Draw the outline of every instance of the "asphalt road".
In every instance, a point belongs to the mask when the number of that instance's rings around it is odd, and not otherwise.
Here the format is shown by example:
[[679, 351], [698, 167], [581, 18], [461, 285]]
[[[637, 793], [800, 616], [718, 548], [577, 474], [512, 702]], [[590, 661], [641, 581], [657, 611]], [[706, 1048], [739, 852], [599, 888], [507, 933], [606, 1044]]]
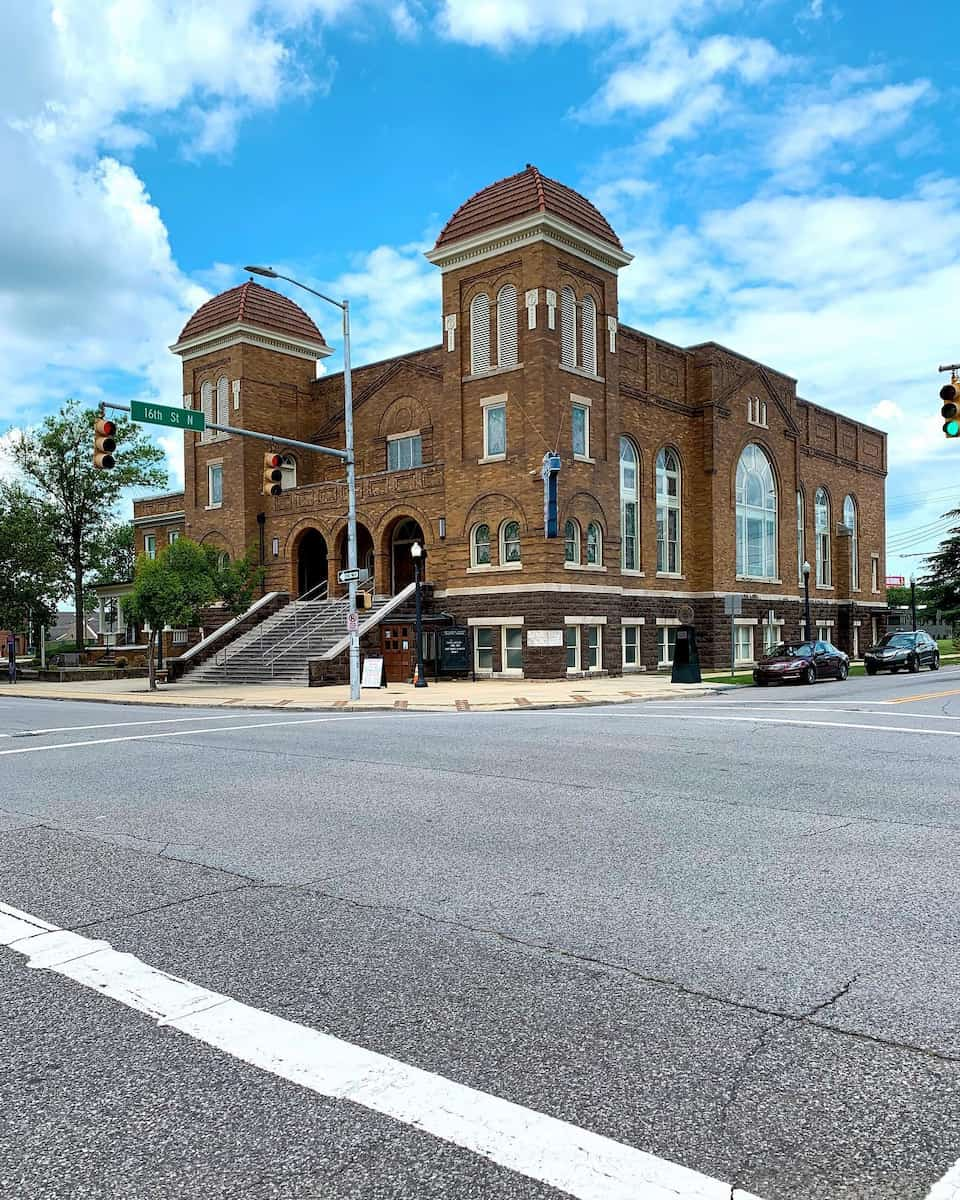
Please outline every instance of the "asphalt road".
[[[960, 1159], [960, 871], [960, 668], [727, 694], [703, 699], [548, 712], [324, 715], [155, 709], [0, 698], [0, 903], [93, 941], [27, 967], [30, 938], [0, 948], [0, 1196], [22, 1198], [509, 1198], [698, 1196], [725, 1200], [739, 1188], [767, 1200], [924, 1200]], [[185, 1021], [164, 1023], [81, 977], [102, 944], [267, 1015], [259, 1041], [233, 1027], [219, 1044]], [[600, 1154], [582, 1130], [622, 1144], [628, 1178], [644, 1151], [665, 1184], [584, 1185]], [[390, 1088], [368, 1063], [366, 1093], [352, 1074], [359, 1047], [403, 1064], [404, 1082]], [[314, 1030], [349, 1078], [340, 1091], [315, 1084]], [[460, 1084], [485, 1132], [449, 1134]], [[575, 1153], [587, 1160], [558, 1175], [549, 1162]]]

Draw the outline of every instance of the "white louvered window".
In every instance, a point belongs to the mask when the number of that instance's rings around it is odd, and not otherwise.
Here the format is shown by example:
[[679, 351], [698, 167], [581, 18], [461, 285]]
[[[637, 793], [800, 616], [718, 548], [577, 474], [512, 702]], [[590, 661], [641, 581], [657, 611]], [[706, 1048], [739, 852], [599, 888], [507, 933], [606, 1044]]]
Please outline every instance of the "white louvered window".
[[[210, 423], [215, 421], [213, 393], [213, 386], [209, 381], [202, 384], [200, 391], [201, 409], [205, 419], [205, 426], [209, 426]], [[201, 435], [201, 441], [207, 441], [213, 436], [213, 432], [207, 428]]]
[[476, 374], [490, 369], [491, 362], [490, 353], [490, 301], [487, 293], [480, 293], [471, 300], [470, 311], [471, 373]]
[[592, 296], [586, 295], [583, 300], [582, 309], [582, 367], [592, 374], [597, 374], [597, 312], [596, 303]]
[[518, 298], [517, 289], [511, 284], [507, 284], [499, 292], [497, 298], [497, 331], [498, 339], [497, 352], [498, 366], [502, 368], [516, 366], [518, 362]]
[[217, 424], [227, 424], [229, 420], [229, 384], [226, 377], [220, 377], [217, 383], [216, 398], [216, 415], [215, 420]]
[[576, 366], [576, 302], [573, 290], [569, 287], [561, 288], [560, 301], [561, 364], [568, 366]]

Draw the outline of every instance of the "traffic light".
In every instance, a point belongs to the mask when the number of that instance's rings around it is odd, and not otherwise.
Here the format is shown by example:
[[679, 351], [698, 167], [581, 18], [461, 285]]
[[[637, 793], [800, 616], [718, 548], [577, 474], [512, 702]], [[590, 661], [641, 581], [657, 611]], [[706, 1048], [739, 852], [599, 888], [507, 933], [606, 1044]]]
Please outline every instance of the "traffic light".
[[943, 386], [940, 391], [940, 397], [943, 402], [940, 415], [944, 418], [943, 431], [947, 438], [960, 438], [960, 377], [954, 376], [952, 382]]
[[94, 433], [94, 446], [93, 461], [95, 469], [112, 469], [115, 465], [116, 435], [116, 422], [100, 417], [95, 420]]
[[262, 493], [266, 495], [277, 496], [283, 492], [282, 481], [282, 456], [277, 453], [268, 452], [264, 454]]

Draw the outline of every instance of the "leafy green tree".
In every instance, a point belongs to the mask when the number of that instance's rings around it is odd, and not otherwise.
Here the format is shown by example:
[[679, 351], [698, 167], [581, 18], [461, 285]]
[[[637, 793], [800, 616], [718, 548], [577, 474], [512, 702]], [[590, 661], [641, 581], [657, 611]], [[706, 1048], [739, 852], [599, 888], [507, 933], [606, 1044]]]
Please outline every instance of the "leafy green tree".
[[126, 582], [133, 578], [136, 562], [134, 527], [129, 521], [116, 521], [108, 526], [91, 541], [91, 560], [92, 582], [96, 585]]
[[250, 606], [255, 592], [265, 576], [264, 570], [258, 563], [258, 550], [251, 546], [242, 557], [231, 561], [227, 560], [217, 563], [215, 577], [218, 598], [222, 600], [233, 617], [243, 614]]
[[163, 549], [154, 560], [142, 554], [137, 560], [132, 593], [123, 599], [122, 608], [126, 620], [150, 626], [148, 650], [148, 674], [150, 691], [156, 688], [155, 651], [158, 633], [166, 626], [187, 626], [195, 624], [199, 610], [217, 598], [216, 576], [211, 567], [211, 558], [204, 548], [189, 539], [182, 537]]
[[33, 490], [54, 509], [56, 516], [56, 538], [59, 551], [69, 564], [76, 619], [76, 644], [84, 645], [84, 587], [87, 574], [93, 564], [97, 542], [115, 521], [115, 509], [123, 491], [131, 487], [166, 487], [167, 475], [162, 466], [164, 452], [145, 437], [136, 425], [128, 421], [117, 421], [117, 466], [110, 470], [96, 470], [93, 465], [93, 425], [98, 413], [70, 399], [57, 414], [49, 416], [36, 428], [22, 433], [13, 441], [12, 457]]
[[17, 484], [1, 484], [0, 489], [0, 626], [12, 630], [25, 629], [30, 621], [48, 627], [55, 622], [58, 601], [69, 593], [69, 581], [57, 543], [57, 515], [53, 508], [39, 497], [32, 496]]
[[926, 559], [928, 573], [922, 581], [928, 590], [931, 604], [950, 618], [957, 619], [960, 615], [960, 507], [943, 515], [948, 518], [956, 519], [957, 523], [940, 544], [937, 552]]

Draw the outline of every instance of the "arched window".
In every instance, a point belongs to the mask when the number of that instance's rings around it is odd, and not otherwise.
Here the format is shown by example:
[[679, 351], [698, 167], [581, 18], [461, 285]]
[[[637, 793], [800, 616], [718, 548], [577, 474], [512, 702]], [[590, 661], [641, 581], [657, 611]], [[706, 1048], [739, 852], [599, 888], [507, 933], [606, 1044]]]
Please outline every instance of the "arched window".
[[657, 572], [680, 574], [681, 552], [680, 530], [681, 518], [681, 480], [679, 458], [672, 449], [664, 448], [658, 452], [656, 463]]
[[471, 302], [470, 312], [471, 373], [476, 374], [490, 369], [490, 305], [489, 296], [485, 293], [478, 293]]
[[230, 553], [223, 551], [218, 555], [217, 562], [218, 570], [222, 571], [230, 562]]
[[520, 527], [518, 521], [508, 521], [503, 523], [500, 530], [500, 562], [501, 566], [514, 563], [519, 564], [521, 560]]
[[595, 522], [590, 522], [587, 527], [586, 540], [586, 560], [588, 565], [602, 566], [602, 531], [600, 525]]
[[831, 583], [831, 547], [830, 524], [830, 501], [825, 489], [819, 488], [815, 494], [816, 575], [817, 586], [829, 587]]
[[843, 511], [843, 524], [851, 530], [850, 541], [850, 587], [851, 591], [859, 590], [858, 545], [858, 518], [856, 504], [852, 496], [848, 494], [844, 500]]
[[[213, 384], [208, 381], [201, 384], [200, 395], [201, 409], [205, 419], [205, 424], [208, 425], [216, 420], [215, 415], [213, 395]], [[201, 440], [208, 440], [212, 435], [213, 431], [206, 429], [201, 435]]]
[[564, 531], [564, 555], [565, 561], [574, 564], [580, 564], [580, 527], [576, 520], [570, 519], [565, 522]]
[[560, 302], [561, 363], [571, 367], [576, 366], [576, 304], [575, 295], [572, 288], [566, 286], [561, 289]]
[[498, 366], [502, 368], [516, 366], [518, 362], [518, 306], [517, 289], [511, 284], [506, 284], [499, 292], [497, 298], [497, 356]]
[[295, 458], [290, 455], [284, 455], [281, 460], [281, 466], [282, 478], [281, 485], [284, 491], [297, 487], [297, 463]]
[[797, 546], [798, 581], [803, 584], [803, 564], [805, 557], [804, 499], [802, 490], [798, 489], [796, 493]]
[[620, 437], [620, 506], [621, 528], [621, 567], [625, 570], [637, 570], [639, 566], [638, 525], [638, 461], [637, 452], [632, 442], [627, 437]]
[[582, 365], [584, 369], [592, 374], [596, 374], [597, 364], [597, 308], [595, 300], [589, 294], [584, 297], [582, 305]]
[[775, 579], [777, 574], [777, 489], [772, 467], [766, 454], [760, 446], [751, 443], [744, 449], [739, 461], [736, 474], [736, 575], [762, 579]]
[[226, 377], [222, 376], [217, 380], [216, 399], [216, 414], [215, 421], [219, 424], [225, 424], [229, 423], [229, 383]]
[[474, 527], [471, 539], [471, 557], [473, 566], [488, 566], [490, 562], [490, 529], [488, 524], [482, 523]]

